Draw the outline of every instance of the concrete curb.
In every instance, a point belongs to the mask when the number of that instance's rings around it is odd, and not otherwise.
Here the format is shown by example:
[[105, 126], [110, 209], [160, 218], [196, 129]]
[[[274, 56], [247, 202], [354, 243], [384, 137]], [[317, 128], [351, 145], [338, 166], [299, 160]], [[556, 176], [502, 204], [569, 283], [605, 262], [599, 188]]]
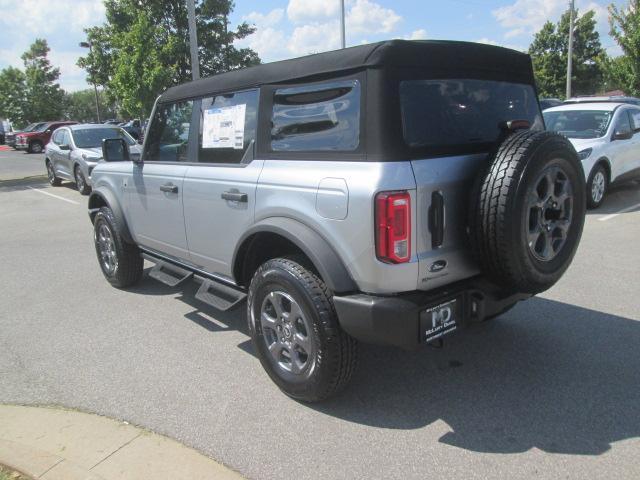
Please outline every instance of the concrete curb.
[[173, 440], [106, 417], [62, 409], [0, 405], [0, 463], [35, 479], [54, 480], [128, 480], [151, 478], [155, 480], [169, 479], [173, 480], [188, 479], [238, 480], [244, 477], [199, 453]]

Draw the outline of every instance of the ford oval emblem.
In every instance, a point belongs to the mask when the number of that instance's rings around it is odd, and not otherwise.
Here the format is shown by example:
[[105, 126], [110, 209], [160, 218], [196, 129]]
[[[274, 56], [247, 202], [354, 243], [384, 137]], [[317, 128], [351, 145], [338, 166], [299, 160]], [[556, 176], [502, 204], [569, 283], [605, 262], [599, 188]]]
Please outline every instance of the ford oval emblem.
[[429, 269], [431, 273], [432, 272], [435, 273], [435, 272], [439, 272], [446, 268], [447, 264], [447, 260], [438, 260], [431, 265]]

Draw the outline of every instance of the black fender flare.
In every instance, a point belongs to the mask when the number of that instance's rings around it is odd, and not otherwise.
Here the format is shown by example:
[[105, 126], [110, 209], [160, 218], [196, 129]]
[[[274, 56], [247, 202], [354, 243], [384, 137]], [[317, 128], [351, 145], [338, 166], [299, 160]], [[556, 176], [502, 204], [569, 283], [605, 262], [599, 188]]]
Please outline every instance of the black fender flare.
[[293, 243], [307, 256], [329, 288], [334, 292], [341, 293], [357, 291], [358, 288], [339, 256], [327, 241], [318, 233], [306, 225], [296, 220], [285, 217], [270, 217], [255, 224], [245, 232], [238, 242], [233, 254], [232, 265], [235, 273], [237, 265], [238, 257], [246, 242], [254, 235], [258, 233], [271, 233], [279, 235]]
[[134, 244], [135, 243], [129, 231], [123, 211], [116, 197], [109, 189], [103, 188], [99, 188], [92, 191], [89, 197], [88, 203], [89, 209], [89, 213], [92, 223], [96, 213], [99, 208], [104, 205], [108, 206], [112, 211], [117, 224], [117, 226], [124, 240], [128, 243]]

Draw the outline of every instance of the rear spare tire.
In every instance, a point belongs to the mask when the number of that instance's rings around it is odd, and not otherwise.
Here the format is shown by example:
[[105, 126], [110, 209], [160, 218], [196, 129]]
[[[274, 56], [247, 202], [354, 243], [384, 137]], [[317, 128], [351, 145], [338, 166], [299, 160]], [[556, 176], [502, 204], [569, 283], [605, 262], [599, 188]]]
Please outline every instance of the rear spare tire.
[[510, 290], [527, 293], [539, 293], [553, 286], [568, 268], [577, 249], [583, 228], [586, 204], [584, 175], [576, 151], [566, 138], [553, 132], [521, 131], [506, 138], [489, 160], [487, 168], [477, 179], [473, 190], [470, 214], [470, 232], [472, 248], [477, 261], [487, 277]]

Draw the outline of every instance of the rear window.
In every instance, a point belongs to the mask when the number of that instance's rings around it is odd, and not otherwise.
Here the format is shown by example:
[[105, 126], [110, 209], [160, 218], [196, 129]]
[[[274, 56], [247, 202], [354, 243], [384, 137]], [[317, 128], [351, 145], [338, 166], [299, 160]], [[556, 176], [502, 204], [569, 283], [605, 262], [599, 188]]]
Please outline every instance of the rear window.
[[591, 139], [601, 137], [605, 135], [609, 127], [613, 114], [611, 111], [596, 110], [565, 110], [563, 111], [553, 111], [543, 113], [545, 121], [548, 130], [557, 132], [570, 138], [583, 139]]
[[271, 137], [271, 147], [273, 151], [354, 151], [359, 147], [360, 125], [360, 84], [356, 79], [305, 86], [279, 89], [275, 93], [273, 105]]
[[403, 132], [405, 143], [412, 148], [430, 147], [437, 149], [452, 146], [460, 147], [493, 143], [498, 139], [501, 133], [501, 123], [511, 120], [528, 120], [533, 129], [542, 129], [542, 120], [534, 88], [530, 85], [496, 81], [468, 79], [444, 79], [439, 80], [413, 80], [400, 82], [400, 92]]

